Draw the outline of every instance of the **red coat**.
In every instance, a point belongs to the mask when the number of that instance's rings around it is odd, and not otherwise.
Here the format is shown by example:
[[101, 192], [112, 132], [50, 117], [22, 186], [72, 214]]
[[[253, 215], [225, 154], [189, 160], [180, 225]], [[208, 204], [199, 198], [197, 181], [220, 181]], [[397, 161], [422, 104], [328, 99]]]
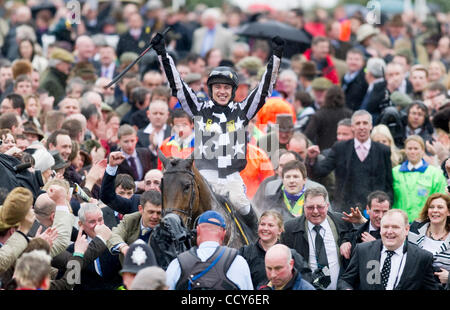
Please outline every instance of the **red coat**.
[[[190, 146], [190, 147], [183, 148], [175, 141], [174, 136], [172, 136], [167, 138], [161, 143], [160, 149], [165, 156], [168, 157], [181, 158], [185, 159], [186, 158], [193, 152], [194, 148], [194, 139], [192, 139]], [[161, 162], [158, 157], [158, 164], [157, 168], [162, 171], [162, 162]]]
[[[327, 66], [322, 69], [323, 78], [324, 77], [328, 79], [334, 84], [338, 85], [339, 83], [339, 79], [338, 74], [335, 67], [330, 55], [326, 55]], [[304, 56], [305, 56], [307, 60], [311, 60], [311, 49], [309, 49], [305, 51]]]

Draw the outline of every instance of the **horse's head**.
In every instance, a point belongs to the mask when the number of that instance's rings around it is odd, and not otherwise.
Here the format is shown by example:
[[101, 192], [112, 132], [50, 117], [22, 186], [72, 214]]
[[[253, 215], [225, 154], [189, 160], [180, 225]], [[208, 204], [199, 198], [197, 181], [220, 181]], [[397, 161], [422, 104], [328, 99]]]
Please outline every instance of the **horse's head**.
[[161, 189], [163, 204], [163, 208], [164, 212], [176, 212], [180, 215], [187, 226], [190, 226], [195, 218], [192, 218], [196, 212], [198, 205], [198, 191], [195, 180], [195, 175], [193, 171], [193, 157], [185, 159], [166, 157], [159, 149], [158, 156], [164, 166], [163, 178], [161, 184]]

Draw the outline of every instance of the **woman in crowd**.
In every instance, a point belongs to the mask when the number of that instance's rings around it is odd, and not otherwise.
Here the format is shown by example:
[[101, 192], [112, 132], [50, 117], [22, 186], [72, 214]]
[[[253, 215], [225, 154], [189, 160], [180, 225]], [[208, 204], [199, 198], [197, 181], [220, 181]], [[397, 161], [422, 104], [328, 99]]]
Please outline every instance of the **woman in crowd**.
[[[268, 210], [263, 213], [259, 219], [258, 228], [258, 239], [253, 243], [243, 247], [239, 250], [239, 254], [247, 260], [249, 266], [254, 287], [267, 282], [264, 259], [266, 251], [272, 246], [278, 243], [281, 235], [284, 229], [284, 224], [282, 215], [278, 211], [272, 210]], [[310, 282], [311, 278], [311, 271], [303, 258], [299, 253], [292, 249], [291, 250], [295, 263], [295, 267], [302, 275], [303, 279]]]
[[48, 60], [44, 57], [40, 56], [36, 51], [36, 49], [35, 45], [33, 41], [27, 38], [23, 39], [19, 42], [19, 58], [21, 58], [29, 60], [32, 64], [33, 68], [37, 70], [39, 73], [43, 73], [46, 68], [47, 70], [48, 64]]
[[0, 132], [0, 138], [2, 142], [0, 145], [0, 153], [5, 153], [10, 155], [12, 155], [7, 152], [8, 151], [14, 147], [16, 147], [16, 140], [14, 136], [10, 130], [8, 129], [1, 129]]
[[373, 128], [371, 134], [371, 138], [373, 141], [381, 143], [389, 147], [391, 151], [391, 157], [392, 167], [399, 165], [403, 160], [404, 155], [400, 151], [395, 144], [391, 132], [387, 126], [383, 124], [379, 124]]
[[40, 101], [38, 96], [34, 94], [27, 96], [24, 98], [25, 106], [25, 110], [23, 118], [27, 121], [31, 121], [35, 124], [37, 128], [41, 129], [41, 124], [39, 120], [41, 109]]
[[417, 221], [413, 222], [410, 228], [408, 237], [408, 241], [432, 253], [434, 257], [434, 261], [433, 265], [435, 270], [435, 274], [443, 286], [449, 287], [450, 255], [450, 196], [440, 193], [436, 193], [429, 196], [423, 208]]
[[447, 183], [442, 171], [438, 168], [431, 165], [423, 159], [425, 152], [425, 144], [422, 138], [416, 135], [411, 135], [405, 141], [405, 152], [407, 159], [401, 164], [393, 168], [393, 179], [394, 201], [393, 208], [401, 209], [407, 212], [410, 223], [419, 217], [420, 207], [423, 206], [428, 196], [434, 193], [445, 193]]

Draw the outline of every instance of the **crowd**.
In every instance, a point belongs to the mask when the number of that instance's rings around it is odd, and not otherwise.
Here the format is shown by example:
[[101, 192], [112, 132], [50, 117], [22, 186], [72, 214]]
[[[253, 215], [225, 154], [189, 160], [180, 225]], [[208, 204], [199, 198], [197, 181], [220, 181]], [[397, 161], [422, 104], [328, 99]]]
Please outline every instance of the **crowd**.
[[[170, 7], [166, 0], [83, 1], [79, 17], [62, 1], [31, 0], [25, 1], [0, 0], [0, 285], [4, 289], [101, 290], [125, 289], [364, 290], [449, 289], [450, 255], [450, 143], [449, 126], [450, 104], [450, 13], [430, 11], [424, 19], [409, 11], [394, 14], [382, 13], [378, 24], [367, 23], [362, 11], [348, 12], [342, 5], [329, 12], [320, 8], [306, 13], [301, 9], [277, 10], [266, 7], [251, 11], [227, 5], [217, 9], [198, 4], [194, 10]], [[227, 226], [222, 214], [207, 210], [196, 221], [195, 232], [184, 230], [177, 213], [165, 214], [161, 190], [164, 166], [157, 154], [168, 157], [195, 158], [194, 166], [217, 194], [226, 196], [247, 225], [255, 230], [257, 238], [237, 250], [225, 245]], [[297, 42], [284, 37], [282, 32], [262, 38], [240, 35], [242, 25], [272, 21], [286, 23], [309, 41]], [[151, 41], [154, 47], [113, 86], [105, 87], [143, 52]], [[186, 236], [185, 244], [173, 244], [163, 234], [175, 232]], [[166, 37], [160, 34], [170, 26]]]

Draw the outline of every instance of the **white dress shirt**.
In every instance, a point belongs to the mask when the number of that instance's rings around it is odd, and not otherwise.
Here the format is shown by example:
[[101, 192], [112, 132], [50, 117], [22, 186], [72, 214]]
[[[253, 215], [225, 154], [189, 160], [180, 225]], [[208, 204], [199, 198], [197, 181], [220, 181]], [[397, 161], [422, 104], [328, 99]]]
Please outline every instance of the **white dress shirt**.
[[[338, 249], [330, 226], [326, 218], [325, 221], [320, 224], [321, 228], [320, 233], [324, 241], [325, 248], [327, 256], [331, 282], [327, 289], [328, 290], [336, 290], [337, 285], [337, 281], [339, 276], [340, 267], [338, 257]], [[315, 225], [308, 221], [308, 226], [309, 234], [310, 238], [308, 239], [309, 245], [309, 266], [313, 272], [317, 268], [317, 263], [315, 249], [315, 243], [316, 231], [313, 229]]]
[[115, 64], [113, 61], [109, 66], [101, 66], [101, 76], [104, 76], [110, 79], [113, 79], [114, 76]]
[[[407, 252], [403, 253], [403, 244], [393, 252], [395, 252], [391, 258], [391, 269], [389, 275], [389, 279], [385, 290], [393, 290], [395, 286], [397, 286], [400, 281], [403, 271], [406, 260]], [[381, 254], [380, 263], [380, 274], [385, 260], [387, 256], [386, 252], [388, 248], [383, 247]]]
[[[159, 147], [161, 146], [163, 141], [164, 141], [164, 134], [167, 127], [166, 123], [156, 134], [156, 136], [157, 146]], [[151, 123], [144, 129], [144, 133], [151, 135], [154, 130], [155, 130], [152, 125]]]

